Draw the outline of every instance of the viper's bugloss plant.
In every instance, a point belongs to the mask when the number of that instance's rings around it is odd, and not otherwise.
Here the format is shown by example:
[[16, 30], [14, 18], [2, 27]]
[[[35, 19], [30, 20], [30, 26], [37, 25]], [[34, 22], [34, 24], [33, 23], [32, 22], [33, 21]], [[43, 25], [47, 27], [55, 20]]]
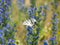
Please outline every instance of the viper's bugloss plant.
[[[11, 0], [1, 0], [0, 3], [1, 1], [0, 6], [0, 44], [3, 45], [10, 45], [8, 44], [13, 45], [15, 43], [11, 41], [16, 40], [15, 39], [15, 35], [14, 37], [15, 31], [14, 27], [9, 24], [10, 18], [10, 14], [11, 16], [9, 8], [11, 7]], [[10, 38], [11, 40], [10, 42], [9, 40]]]
[[[27, 45], [38, 45], [38, 42], [40, 37], [40, 33], [41, 27], [39, 26], [41, 26], [40, 22], [44, 20], [43, 19], [42, 17], [45, 17], [41, 15], [43, 14], [40, 14], [42, 11], [41, 6], [40, 8], [41, 10], [40, 10], [35, 7], [30, 7], [28, 10], [29, 18], [30, 19], [26, 21], [22, 24], [27, 26]], [[36, 16], [36, 13], [38, 13], [38, 16]], [[44, 13], [44, 15], [45, 15], [45, 14]], [[36, 28], [35, 29], [35, 27], [36, 27]]]
[[51, 45], [57, 45], [57, 36], [58, 24], [57, 14], [55, 12], [52, 18], [52, 26], [53, 24], [52, 29], [52, 36], [51, 41]]

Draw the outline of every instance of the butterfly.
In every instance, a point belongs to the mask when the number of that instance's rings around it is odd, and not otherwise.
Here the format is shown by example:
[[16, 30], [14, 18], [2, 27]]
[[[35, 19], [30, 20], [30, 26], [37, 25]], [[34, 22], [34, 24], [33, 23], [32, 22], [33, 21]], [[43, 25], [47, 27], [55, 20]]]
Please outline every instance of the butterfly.
[[35, 23], [36, 21], [37, 23], [36, 19], [32, 18], [30, 19], [29, 19], [23, 22], [23, 25], [30, 26], [32, 27]]

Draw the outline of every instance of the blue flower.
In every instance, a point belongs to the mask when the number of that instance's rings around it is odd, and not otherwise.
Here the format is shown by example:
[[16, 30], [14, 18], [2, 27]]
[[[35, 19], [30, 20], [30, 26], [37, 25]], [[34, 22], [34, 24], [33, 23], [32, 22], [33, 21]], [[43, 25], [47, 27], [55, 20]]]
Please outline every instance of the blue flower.
[[28, 26], [27, 29], [28, 31], [32, 31], [33, 29], [33, 27]]
[[44, 44], [44, 45], [48, 45], [45, 41]]
[[53, 32], [53, 34], [57, 34], [57, 32]]
[[0, 8], [0, 13], [2, 13], [6, 10], [4, 8]]
[[10, 7], [6, 4], [4, 4], [5, 10], [10, 9], [7, 7]]
[[1, 0], [0, 5], [1, 7], [2, 3], [4, 3], [4, 0]]
[[0, 7], [0, 11], [5, 11], [5, 9]]
[[8, 43], [8, 45], [11, 45], [11, 43]]
[[29, 44], [33, 44], [33, 42], [28, 42]]
[[8, 25], [7, 23], [6, 28], [10, 28], [11, 27], [9, 23]]
[[11, 42], [14, 43], [16, 41], [12, 39], [7, 40], [9, 41], [10, 44]]
[[0, 37], [3, 37], [4, 33], [4, 31], [2, 30], [0, 30]]
[[4, 15], [7, 20], [10, 20], [9, 14], [8, 13]]
[[0, 15], [0, 23], [2, 23], [4, 19], [3, 16]]
[[54, 13], [54, 16], [58, 16], [58, 14], [56, 13]]
[[31, 17], [35, 16], [37, 8], [33, 7], [35, 8], [29, 8], [28, 11], [30, 17]]
[[45, 12], [43, 11], [41, 12], [42, 16], [46, 16]]
[[27, 35], [28, 36], [32, 35], [33, 34], [32, 31], [29, 31]]
[[56, 40], [56, 36], [55, 36], [50, 39], [51, 40]]
[[3, 30], [5, 31], [9, 30], [5, 27], [3, 27]]
[[52, 20], [53, 19], [55, 19], [58, 15], [59, 14], [55, 13], [54, 12]]
[[44, 42], [44, 45], [48, 45], [48, 41], [46, 39]]
[[17, 45], [13, 43], [12, 45]]
[[39, 34], [41, 29], [39, 28], [35, 29], [37, 30], [37, 34]]
[[11, 0], [5, 0], [7, 5], [11, 6], [9, 5], [11, 5]]
[[40, 6], [40, 9], [44, 8], [42, 7], [44, 6]]
[[[5, 41], [9, 39], [9, 38], [13, 38], [14, 39], [14, 37], [12, 36], [14, 36], [13, 32], [14, 34], [14, 30], [13, 27], [9, 26], [11, 25], [9, 24], [8, 23], [9, 20], [7, 19], [10, 19], [9, 15], [11, 14], [9, 10], [9, 7], [11, 3], [9, 2], [12, 0], [1, 0], [0, 3], [1, 1], [0, 6], [0, 24], [2, 24], [2, 31], [0, 28], [0, 40], [1, 38], [0, 42], [3, 44], [0, 45], [7, 45], [5, 44], [9, 42]], [[14, 43], [14, 40], [13, 40], [10, 41]], [[14, 45], [13, 43], [12, 45]], [[7, 38], [4, 38], [5, 37]]]
[[2, 33], [1, 35], [0, 33], [0, 37], [3, 37]]
[[3, 30], [0, 30], [0, 33], [3, 33]]
[[30, 17], [36, 19], [36, 16], [32, 16]]
[[9, 18], [9, 15], [7, 14], [3, 15], [6, 17], [4, 18]]
[[12, 43], [8, 43], [8, 45], [17, 45], [13, 43]]
[[0, 45], [4, 45], [6, 44], [2, 44]]
[[2, 14], [1, 10], [0, 12], [0, 16]]

